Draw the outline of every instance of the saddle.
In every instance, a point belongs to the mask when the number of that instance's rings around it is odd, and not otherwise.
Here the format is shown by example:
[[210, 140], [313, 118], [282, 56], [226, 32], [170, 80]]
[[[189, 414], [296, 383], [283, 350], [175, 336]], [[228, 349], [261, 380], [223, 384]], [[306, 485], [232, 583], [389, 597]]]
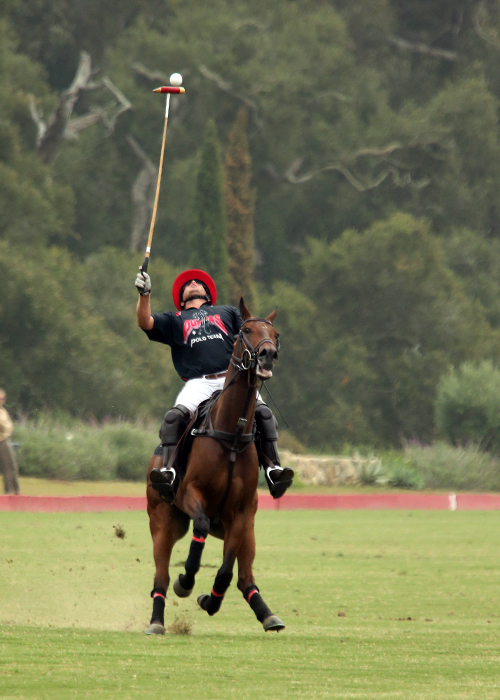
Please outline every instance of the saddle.
[[[180, 480], [182, 480], [186, 474], [187, 462], [192, 446], [193, 442], [196, 437], [205, 435], [213, 437], [221, 442], [230, 440], [232, 436], [228, 434], [217, 433], [207, 425], [211, 423], [209, 415], [210, 410], [222, 391], [220, 390], [213, 393], [211, 397], [203, 401], [198, 407], [180, 439], [173, 453], [168, 466], [175, 468]], [[258, 448], [259, 458], [259, 463], [261, 456], [259, 446], [259, 442], [256, 438], [257, 434], [256, 424], [254, 420], [253, 432], [251, 436], [245, 437], [243, 450], [251, 442], [255, 440]], [[163, 456], [163, 447], [160, 443], [154, 451], [154, 455], [159, 456]], [[230, 449], [229, 445], [226, 446]]]

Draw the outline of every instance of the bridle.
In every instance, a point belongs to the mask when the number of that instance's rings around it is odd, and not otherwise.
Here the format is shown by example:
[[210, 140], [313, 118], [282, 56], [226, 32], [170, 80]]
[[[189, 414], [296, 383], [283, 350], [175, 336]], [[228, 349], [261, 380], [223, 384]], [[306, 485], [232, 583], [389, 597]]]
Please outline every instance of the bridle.
[[267, 324], [273, 326], [272, 322], [264, 318], [251, 317], [244, 321], [237, 336], [237, 341], [235, 350], [237, 353], [240, 348], [240, 355], [233, 353], [230, 361], [232, 366], [239, 371], [248, 371], [258, 366], [259, 361], [258, 358], [260, 349], [265, 343], [270, 343], [279, 355], [280, 349], [280, 342], [278, 337], [275, 344], [271, 338], [264, 338], [254, 347], [249, 340], [243, 331], [246, 324], [252, 322], [262, 322]]

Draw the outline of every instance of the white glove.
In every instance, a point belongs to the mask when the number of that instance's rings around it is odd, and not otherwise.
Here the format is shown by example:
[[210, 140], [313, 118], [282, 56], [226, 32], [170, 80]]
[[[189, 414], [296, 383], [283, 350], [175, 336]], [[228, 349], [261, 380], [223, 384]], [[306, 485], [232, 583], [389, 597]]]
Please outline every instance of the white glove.
[[139, 272], [136, 277], [135, 286], [141, 296], [149, 295], [151, 292], [151, 283], [150, 276], [146, 272], [142, 272], [142, 268], [139, 268]]

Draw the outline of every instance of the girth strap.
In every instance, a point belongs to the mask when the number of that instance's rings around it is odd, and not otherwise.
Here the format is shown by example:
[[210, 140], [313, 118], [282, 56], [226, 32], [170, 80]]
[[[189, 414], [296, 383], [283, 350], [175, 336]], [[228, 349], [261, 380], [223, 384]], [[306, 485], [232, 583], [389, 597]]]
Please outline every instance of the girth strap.
[[[226, 442], [230, 442], [234, 440], [235, 435], [236, 434], [217, 430], [210, 426], [204, 426], [199, 429], [192, 429], [191, 434], [195, 437], [200, 436], [211, 437], [217, 440], [226, 448], [231, 450], [234, 446], [234, 444], [230, 447], [224, 444]], [[251, 443], [254, 439], [254, 432], [240, 435], [239, 442], [244, 443]], [[238, 450], [241, 452], [249, 445], [245, 445], [242, 450]]]
[[[217, 440], [221, 445], [232, 453], [234, 450], [236, 454], [243, 452], [253, 441], [255, 436], [255, 432], [243, 434], [242, 432], [246, 425], [247, 421], [244, 417], [248, 411], [249, 398], [247, 393], [247, 398], [242, 416], [240, 417], [236, 433], [231, 433], [214, 429], [210, 410], [208, 411], [202, 424], [198, 429], [193, 428], [190, 434], [194, 437], [211, 437]], [[241, 449], [238, 450], [240, 443], [245, 443]], [[251, 389], [249, 392], [251, 398]], [[232, 443], [231, 445], [226, 443]]]

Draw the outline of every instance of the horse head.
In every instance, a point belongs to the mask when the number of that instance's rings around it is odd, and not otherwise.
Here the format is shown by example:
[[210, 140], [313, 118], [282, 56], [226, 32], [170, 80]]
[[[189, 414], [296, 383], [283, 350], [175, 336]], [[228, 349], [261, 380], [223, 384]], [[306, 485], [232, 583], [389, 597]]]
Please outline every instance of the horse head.
[[265, 318], [253, 317], [246, 306], [243, 297], [240, 300], [240, 312], [242, 320], [242, 325], [235, 343], [235, 349], [232, 359], [232, 363], [238, 370], [243, 371], [254, 369], [257, 376], [262, 380], [266, 380], [272, 377], [274, 366], [278, 359], [279, 349], [279, 334], [272, 325], [277, 313], [276, 309]]

